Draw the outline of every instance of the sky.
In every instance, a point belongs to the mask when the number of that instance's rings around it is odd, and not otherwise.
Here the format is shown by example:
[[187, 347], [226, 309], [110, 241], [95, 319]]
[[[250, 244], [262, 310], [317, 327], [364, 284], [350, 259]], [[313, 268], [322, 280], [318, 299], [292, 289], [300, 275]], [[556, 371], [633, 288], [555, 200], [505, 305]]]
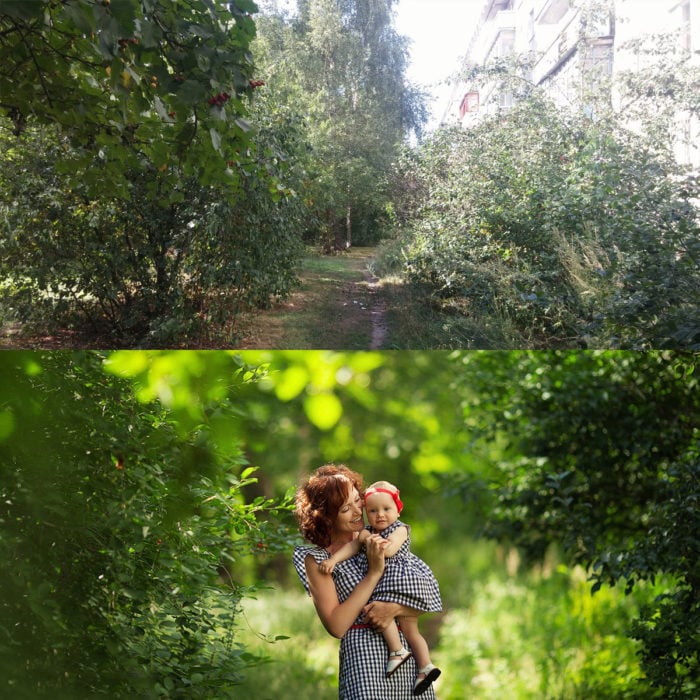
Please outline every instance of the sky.
[[412, 81], [425, 87], [430, 94], [429, 105], [431, 119], [428, 128], [435, 127], [442, 117], [453, 87], [445, 84], [450, 75], [458, 70], [461, 58], [465, 53], [484, 4], [484, 0], [399, 0], [396, 16], [396, 30], [411, 39], [411, 65], [406, 76]]

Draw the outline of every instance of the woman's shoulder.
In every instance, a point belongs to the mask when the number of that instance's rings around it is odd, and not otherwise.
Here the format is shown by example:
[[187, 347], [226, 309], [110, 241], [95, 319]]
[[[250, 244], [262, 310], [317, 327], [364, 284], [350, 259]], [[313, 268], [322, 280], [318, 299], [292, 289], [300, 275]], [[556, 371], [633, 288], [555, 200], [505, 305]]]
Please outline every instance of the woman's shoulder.
[[295, 569], [303, 586], [307, 593], [310, 593], [309, 583], [306, 568], [306, 559], [309, 555], [318, 563], [326, 559], [330, 556], [327, 550], [319, 546], [305, 544], [307, 545], [299, 545], [294, 548], [292, 560]]
[[325, 548], [315, 545], [303, 544], [305, 545], [297, 545], [294, 549], [293, 556], [294, 562], [303, 562], [307, 556], [311, 556], [315, 561], [320, 562], [329, 558], [330, 554]]

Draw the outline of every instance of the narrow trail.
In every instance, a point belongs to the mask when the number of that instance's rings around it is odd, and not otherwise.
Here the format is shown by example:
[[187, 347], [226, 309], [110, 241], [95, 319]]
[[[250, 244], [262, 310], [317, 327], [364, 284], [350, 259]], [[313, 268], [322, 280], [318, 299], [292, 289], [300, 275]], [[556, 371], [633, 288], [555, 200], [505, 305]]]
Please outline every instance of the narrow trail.
[[236, 347], [240, 349], [321, 349], [382, 350], [387, 342], [389, 331], [386, 319], [386, 306], [383, 300], [378, 278], [374, 277], [368, 269], [374, 252], [374, 248], [352, 248], [347, 252], [334, 256], [310, 256], [305, 259], [300, 273], [301, 285], [288, 299], [275, 305], [269, 310], [246, 314], [239, 325]]
[[373, 303], [370, 313], [371, 317], [371, 326], [372, 330], [371, 335], [370, 350], [379, 350], [383, 348], [388, 334], [388, 328], [386, 318], [386, 306], [381, 296], [378, 278], [367, 272], [366, 279], [367, 284]]

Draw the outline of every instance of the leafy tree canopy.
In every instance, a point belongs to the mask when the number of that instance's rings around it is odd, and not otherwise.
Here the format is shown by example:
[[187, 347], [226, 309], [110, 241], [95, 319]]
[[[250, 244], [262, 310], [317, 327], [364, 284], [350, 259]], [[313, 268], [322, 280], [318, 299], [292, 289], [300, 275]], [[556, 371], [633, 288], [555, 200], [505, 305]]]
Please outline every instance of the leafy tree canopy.
[[[0, 107], [18, 137], [30, 121], [57, 125], [84, 158], [77, 165], [80, 179], [97, 167], [99, 180], [109, 179], [114, 187], [126, 187], [121, 173], [144, 157], [161, 171], [176, 168], [226, 182], [225, 165], [246, 142], [245, 101], [251, 91], [252, 63], [248, 48], [256, 30], [251, 14], [258, 10], [251, 0], [67, 0], [2, 0], [0, 10]], [[75, 172], [76, 160], [71, 158], [71, 170]]]
[[500, 441], [504, 449], [499, 463], [485, 473], [459, 476], [463, 493], [471, 498], [473, 489], [487, 483], [491, 498], [487, 508], [488, 534], [514, 543], [531, 558], [541, 558], [549, 546], [556, 543], [570, 562], [583, 564], [591, 573], [594, 592], [604, 584], [624, 583], [628, 592], [641, 582], [666, 574], [675, 581], [634, 626], [634, 636], [642, 641], [643, 667], [653, 686], [665, 689], [664, 697], [693, 698], [698, 693], [700, 608], [700, 533], [697, 503], [700, 496], [700, 399], [697, 355], [661, 353], [566, 353], [481, 353], [460, 355], [465, 370], [458, 375], [457, 386], [468, 386], [474, 393], [465, 405], [465, 420], [478, 444]]

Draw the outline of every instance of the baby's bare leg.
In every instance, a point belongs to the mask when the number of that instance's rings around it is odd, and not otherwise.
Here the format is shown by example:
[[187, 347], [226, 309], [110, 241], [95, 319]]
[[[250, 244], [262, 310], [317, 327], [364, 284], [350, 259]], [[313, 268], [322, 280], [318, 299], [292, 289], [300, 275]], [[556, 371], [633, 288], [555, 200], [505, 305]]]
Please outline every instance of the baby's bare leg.
[[417, 668], [422, 668], [431, 663], [429, 647], [425, 639], [421, 634], [419, 629], [417, 616], [403, 616], [397, 619], [413, 653], [416, 660]]
[[396, 623], [395, 621], [386, 628], [386, 629], [382, 631], [382, 635], [390, 652], [395, 652], [400, 650], [403, 646]]

